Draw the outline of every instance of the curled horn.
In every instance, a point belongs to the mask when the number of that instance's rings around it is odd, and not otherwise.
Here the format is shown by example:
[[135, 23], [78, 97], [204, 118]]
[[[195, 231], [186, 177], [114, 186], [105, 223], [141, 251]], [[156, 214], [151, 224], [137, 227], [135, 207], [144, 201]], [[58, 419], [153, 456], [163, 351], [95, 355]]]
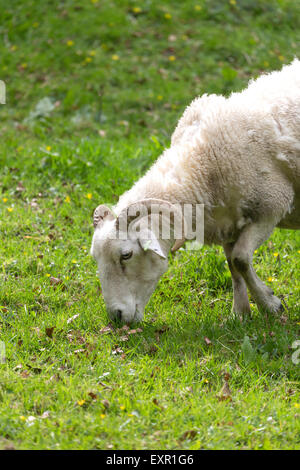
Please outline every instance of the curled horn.
[[97, 228], [100, 223], [101, 225], [104, 219], [110, 220], [113, 220], [115, 217], [110, 209], [105, 205], [99, 205], [95, 210], [93, 216], [93, 222], [94, 228]]
[[[131, 222], [139, 217], [151, 214], [151, 210], [153, 205], [158, 205], [161, 207], [165, 206], [174, 211], [171, 213], [172, 219], [173, 224], [174, 222], [174, 218], [177, 214], [183, 222], [182, 231], [184, 235], [184, 219], [182, 211], [178, 206], [167, 201], [153, 198], [148, 198], [129, 205], [128, 207], [122, 210], [116, 221], [116, 226], [118, 230], [121, 225], [124, 229], [124, 225], [121, 224], [124, 218], [127, 224], [127, 229]], [[186, 239], [184, 237], [182, 238], [175, 239], [175, 242], [170, 252], [174, 252], [177, 250], [185, 243]]]

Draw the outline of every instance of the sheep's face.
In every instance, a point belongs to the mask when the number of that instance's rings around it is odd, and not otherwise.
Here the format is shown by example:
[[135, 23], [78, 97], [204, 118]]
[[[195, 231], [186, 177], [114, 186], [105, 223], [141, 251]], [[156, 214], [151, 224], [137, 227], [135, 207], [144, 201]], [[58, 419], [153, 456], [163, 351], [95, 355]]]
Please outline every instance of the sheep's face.
[[161, 276], [166, 271], [168, 264], [167, 257], [168, 247], [165, 241], [158, 241], [148, 229], [142, 229], [138, 232], [134, 231], [128, 233], [126, 240], [116, 239], [116, 220], [112, 219], [99, 224], [95, 230], [92, 243], [91, 252], [97, 263], [102, 292], [108, 313], [111, 319], [118, 319], [127, 323], [142, 320], [145, 307]]

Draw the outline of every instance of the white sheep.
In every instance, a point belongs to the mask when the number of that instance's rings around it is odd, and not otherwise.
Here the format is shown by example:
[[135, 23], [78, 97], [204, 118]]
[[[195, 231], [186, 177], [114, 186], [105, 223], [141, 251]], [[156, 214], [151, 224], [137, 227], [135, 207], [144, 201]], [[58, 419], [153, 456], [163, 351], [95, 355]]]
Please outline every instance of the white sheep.
[[161, 203], [171, 207], [188, 203], [193, 205], [204, 204], [204, 243], [221, 244], [224, 248], [232, 277], [234, 298], [233, 308], [236, 313], [243, 314], [250, 312], [247, 287], [259, 308], [275, 313], [282, 307], [280, 299], [258, 278], [252, 266], [252, 254], [269, 236], [275, 227], [300, 229], [300, 62], [295, 59], [290, 65], [250, 82], [248, 88], [227, 98], [216, 95], [197, 97], [184, 112], [171, 138], [171, 147], [166, 149], [145, 175], [130, 190], [123, 194], [112, 211], [105, 206], [100, 206], [95, 210], [94, 221], [95, 228], [91, 251], [98, 264], [100, 280], [107, 309], [112, 318], [119, 318], [126, 322], [142, 319], [145, 306], [160, 277], [167, 268], [167, 256], [175, 241], [174, 250], [182, 245], [185, 240], [175, 240], [174, 231], [169, 240], [154, 236], [152, 231], [142, 222], [153, 217], [149, 211], [142, 217], [129, 217], [129, 222], [136, 222], [135, 230], [129, 232], [127, 240], [115, 239], [123, 216], [136, 203], [149, 209], [151, 203]]

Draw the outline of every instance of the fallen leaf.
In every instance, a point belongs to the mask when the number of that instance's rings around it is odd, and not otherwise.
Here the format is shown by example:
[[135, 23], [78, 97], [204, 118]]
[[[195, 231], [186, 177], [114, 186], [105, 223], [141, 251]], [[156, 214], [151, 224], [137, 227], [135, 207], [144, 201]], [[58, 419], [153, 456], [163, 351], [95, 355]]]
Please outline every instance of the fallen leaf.
[[128, 331], [128, 335], [130, 335], [142, 332], [143, 330], [140, 328], [136, 328], [138, 329], [131, 329]]
[[192, 430], [185, 431], [181, 437], [178, 439], [181, 441], [185, 441], [183, 440], [189, 439], [191, 440], [195, 438], [197, 434], [197, 431], [192, 429]]
[[87, 350], [80, 348], [82, 349], [78, 349], [74, 351], [74, 354], [79, 354], [87, 352], [85, 351]]
[[22, 192], [26, 189], [25, 188], [22, 183], [21, 181], [20, 181], [17, 186], [16, 189], [17, 192]]
[[108, 390], [112, 390], [112, 387], [109, 386], [103, 382], [99, 382], [99, 386], [100, 385], [104, 388]]
[[119, 328], [118, 327], [116, 331], [118, 334], [122, 334], [124, 332], [128, 332], [130, 329], [128, 325], [124, 325], [123, 327]]
[[59, 278], [54, 277], [50, 277], [50, 284], [54, 286], [61, 285], [63, 283], [61, 279]]
[[112, 332], [114, 329], [112, 324], [110, 322], [108, 325], [102, 328], [99, 332], [100, 334], [104, 334]]
[[204, 340], [207, 345], [213, 344], [212, 343], [212, 342], [208, 337], [204, 337]]
[[159, 409], [163, 410], [165, 408], [161, 405], [160, 405], [157, 399], [158, 398], [154, 398], [152, 401]]
[[75, 315], [71, 317], [67, 320], [67, 324], [69, 324], [75, 320], [75, 319], [79, 317], [79, 314], [75, 314]]
[[137, 332], [137, 330], [136, 329], [132, 329], [128, 331], [129, 336], [130, 335], [138, 333]]
[[223, 376], [225, 381], [228, 382], [231, 377], [229, 373], [228, 372], [224, 372], [224, 375]]
[[31, 203], [30, 201], [30, 206], [33, 208], [39, 208], [37, 201], [37, 199], [32, 199]]
[[117, 354], [122, 354], [124, 351], [119, 347], [116, 348], [116, 349], [112, 351], [112, 354], [116, 355]]
[[126, 334], [125, 336], [120, 337], [120, 341], [124, 342], [129, 340], [129, 338]]
[[49, 338], [53, 338], [53, 332], [55, 327], [49, 327], [45, 329], [46, 333], [46, 334]]
[[230, 389], [227, 381], [226, 380], [221, 390], [217, 396], [217, 397], [219, 400], [220, 401], [224, 401], [228, 400], [230, 401], [232, 400], [231, 395], [231, 391]]

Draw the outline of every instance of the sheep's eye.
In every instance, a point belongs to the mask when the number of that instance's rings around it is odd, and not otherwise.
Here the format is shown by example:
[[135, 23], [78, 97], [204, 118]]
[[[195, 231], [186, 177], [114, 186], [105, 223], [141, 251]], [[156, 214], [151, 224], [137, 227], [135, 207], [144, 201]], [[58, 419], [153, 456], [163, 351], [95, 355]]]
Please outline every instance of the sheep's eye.
[[132, 251], [128, 251], [130, 252], [125, 252], [121, 254], [121, 259], [123, 260], [127, 260], [131, 258], [133, 253]]

